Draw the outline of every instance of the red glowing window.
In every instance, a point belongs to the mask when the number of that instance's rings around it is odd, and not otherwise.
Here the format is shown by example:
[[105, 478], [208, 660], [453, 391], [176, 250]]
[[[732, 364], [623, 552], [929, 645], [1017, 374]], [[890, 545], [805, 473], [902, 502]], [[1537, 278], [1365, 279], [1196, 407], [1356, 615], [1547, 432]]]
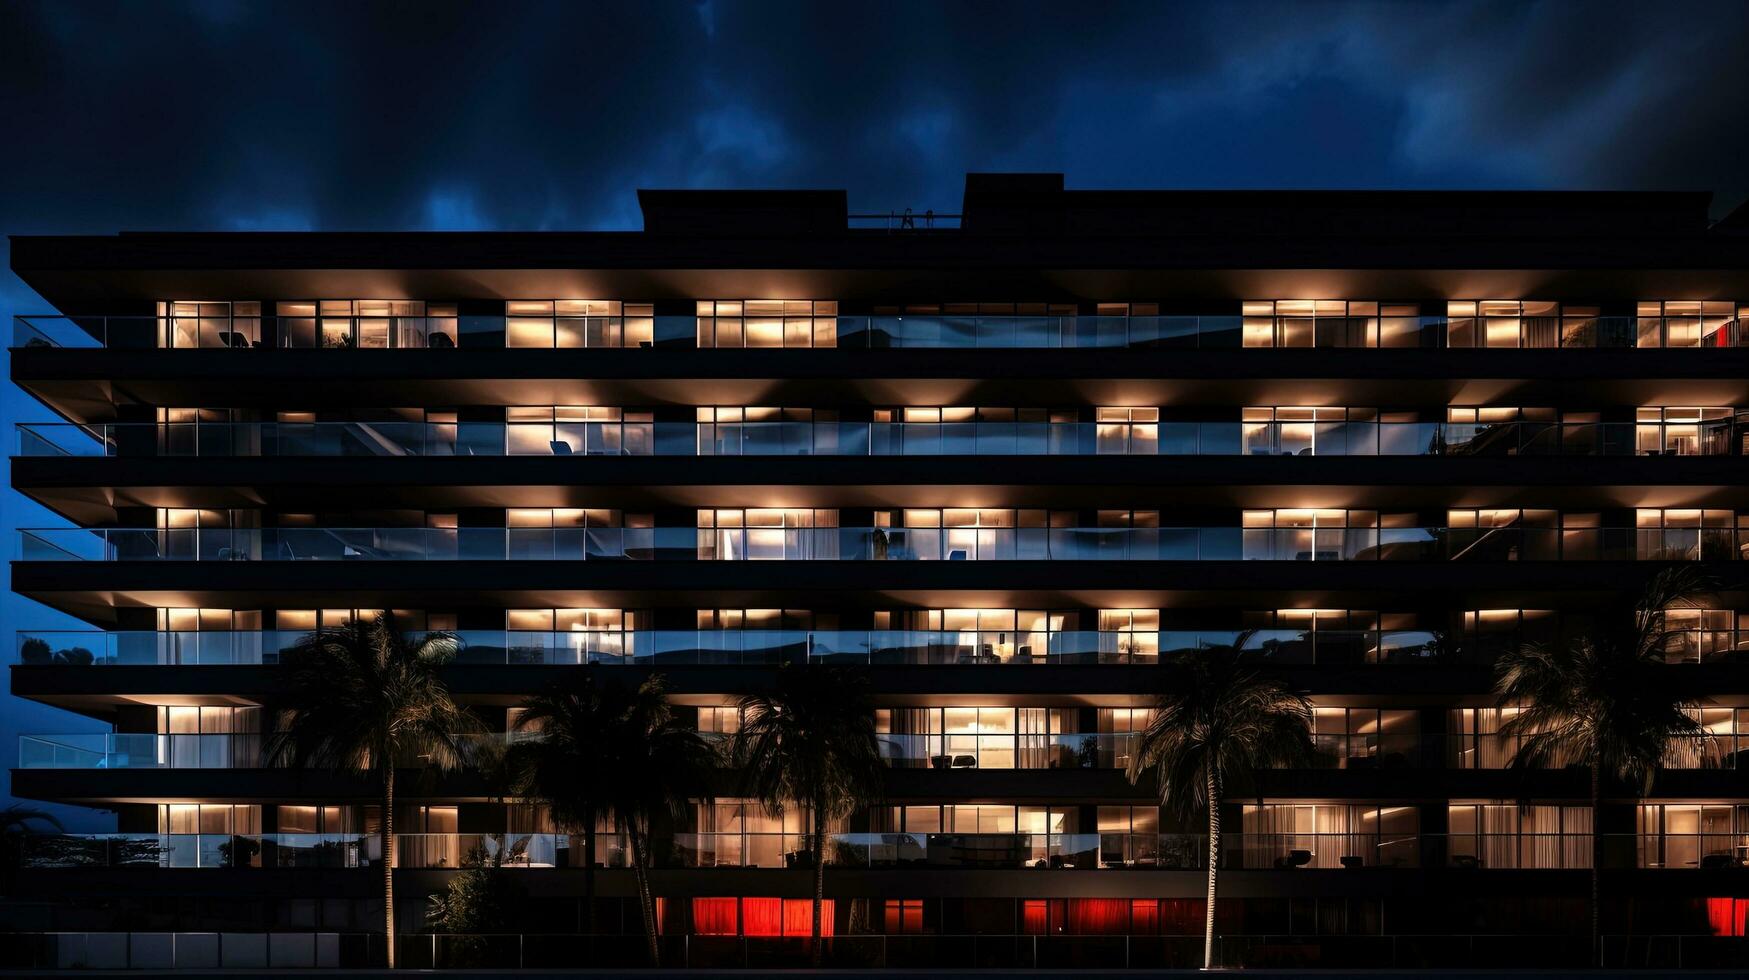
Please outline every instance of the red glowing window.
[[1749, 923], [1749, 899], [1722, 897], [1706, 898], [1706, 907], [1709, 926], [1714, 936], [1744, 937]]
[[1131, 929], [1132, 934], [1151, 935], [1159, 932], [1159, 901], [1154, 899], [1136, 899], [1131, 902]]
[[1024, 900], [1022, 904], [1022, 933], [1033, 935], [1045, 934], [1047, 930], [1048, 914], [1046, 900]]
[[692, 898], [693, 932], [698, 935], [733, 936], [738, 934], [738, 899], [731, 897]]
[[919, 899], [907, 899], [903, 900], [889, 899], [885, 901], [884, 912], [885, 932], [889, 934], [915, 934], [923, 932], [923, 902]]
[[[808, 899], [783, 899], [783, 935], [807, 937], [812, 936], [812, 925], [813, 903]], [[828, 937], [834, 935], [834, 920], [835, 904], [833, 899], [824, 899], [821, 906], [821, 936]]]
[[[692, 899], [693, 929], [695, 935], [765, 937], [807, 937], [812, 935], [812, 901], [807, 899], [784, 899], [773, 897], [713, 897]], [[822, 903], [821, 936], [834, 936], [835, 901], [828, 899]]]
[[1079, 898], [1068, 900], [1068, 914], [1067, 933], [1078, 935], [1124, 935], [1129, 928], [1130, 901], [1126, 899], [1110, 898]]

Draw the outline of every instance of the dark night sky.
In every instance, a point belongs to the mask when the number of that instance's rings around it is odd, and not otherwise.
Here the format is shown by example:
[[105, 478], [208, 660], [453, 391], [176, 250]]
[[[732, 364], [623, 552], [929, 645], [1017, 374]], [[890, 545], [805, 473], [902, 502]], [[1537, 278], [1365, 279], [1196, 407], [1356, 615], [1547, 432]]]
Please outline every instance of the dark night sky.
[[[636, 187], [847, 187], [853, 209], [957, 210], [965, 170], [1063, 170], [1070, 187], [1256, 187], [1749, 188], [1749, 1], [1672, 0], [1472, 3], [1042, 3], [613, 3], [113, 2], [0, 0], [0, 119], [11, 138], [0, 158], [0, 233], [105, 233], [123, 229], [325, 230], [637, 228]], [[72, 715], [0, 701], [0, 753], [13, 753], [14, 732], [88, 728]], [[10, 273], [0, 275], [0, 315], [46, 310]], [[53, 625], [53, 614], [8, 595], [4, 630]], [[0, 495], [5, 527], [59, 523], [10, 493]], [[9, 387], [0, 401], [7, 422], [45, 417], [47, 412]]]

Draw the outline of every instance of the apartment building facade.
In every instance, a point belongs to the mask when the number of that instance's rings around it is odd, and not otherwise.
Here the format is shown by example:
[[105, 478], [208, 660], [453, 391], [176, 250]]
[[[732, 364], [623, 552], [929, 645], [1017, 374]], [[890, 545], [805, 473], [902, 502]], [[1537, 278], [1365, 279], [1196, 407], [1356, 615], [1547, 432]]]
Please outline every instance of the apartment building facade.
[[[78, 631], [19, 628], [12, 692], [109, 725], [105, 734], [23, 736], [13, 793], [114, 811], [118, 833], [26, 838], [15, 893], [43, 903], [44, 931], [351, 936], [380, 930], [380, 807], [368, 780], [261, 765], [280, 652], [314, 629], [386, 613], [406, 632], [455, 631], [463, 649], [445, 676], [488, 731], [509, 732], [521, 699], [586, 670], [629, 684], [658, 671], [701, 732], [734, 732], [736, 698], [768, 687], [779, 663], [836, 663], [867, 673], [888, 766], [885, 799], [836, 828], [827, 927], [834, 937], [869, 937], [890, 963], [1194, 962], [1203, 916], [1203, 833], [1122, 772], [1173, 651], [1225, 645], [1313, 699], [1315, 766], [1253, 773], [1228, 788], [1219, 930], [1249, 962], [1519, 964], [1583, 957], [1594, 835], [1603, 836], [1604, 931], [1620, 943], [1666, 941], [1690, 958], [1740, 956], [1749, 901], [1749, 659], [1749, 498], [1741, 474], [1749, 439], [1749, 220], [1708, 220], [1708, 194], [1081, 192], [1051, 175], [970, 175], [960, 215], [853, 216], [842, 192], [642, 192], [643, 232], [519, 234], [140, 234], [13, 238], [13, 270], [61, 313], [17, 321], [11, 380], [66, 421], [18, 426], [12, 486], [65, 518], [64, 527], [19, 530], [12, 589], [85, 623]], [[1613, 787], [1594, 813], [1583, 770], [1512, 770], [1491, 665], [1500, 649], [1599, 630], [1670, 563], [1698, 563], [1718, 586], [1703, 607], [1672, 610], [1667, 670], [1693, 693], [1725, 765], [1673, 759], [1646, 799]], [[482, 858], [515, 876], [524, 939], [561, 950], [585, 929], [579, 836], [475, 773], [424, 774], [411, 759], [396, 820], [405, 942], [427, 931], [421, 899]], [[665, 934], [735, 950], [808, 932], [800, 815], [767, 813], [723, 778], [663, 833], [654, 878]], [[604, 826], [600, 930], [639, 930], [626, 853]]]

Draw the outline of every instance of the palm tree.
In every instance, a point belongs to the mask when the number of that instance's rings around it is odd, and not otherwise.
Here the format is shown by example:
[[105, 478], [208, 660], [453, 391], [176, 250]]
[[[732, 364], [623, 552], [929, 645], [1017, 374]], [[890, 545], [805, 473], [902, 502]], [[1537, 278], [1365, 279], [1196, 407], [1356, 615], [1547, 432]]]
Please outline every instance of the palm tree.
[[1699, 703], [1679, 692], [1665, 663], [1666, 609], [1694, 605], [1709, 583], [1691, 567], [1671, 567], [1654, 574], [1636, 600], [1631, 616], [1622, 616], [1614, 626], [1563, 644], [1526, 644], [1499, 657], [1495, 689], [1500, 707], [1519, 710], [1500, 727], [1502, 738], [1521, 741], [1508, 767], [1524, 769], [1582, 763], [1589, 769], [1592, 822], [1591, 901], [1591, 942], [1593, 955], [1602, 963], [1600, 886], [1603, 849], [1597, 821], [1604, 779], [1624, 783], [1639, 796], [1649, 794], [1654, 774], [1669, 753], [1686, 749], [1704, 763], [1713, 762], [1716, 745], [1699, 720]]
[[533, 737], [513, 740], [506, 757], [508, 784], [513, 795], [546, 803], [557, 826], [582, 828], [584, 839], [584, 884], [590, 934], [596, 933], [595, 881], [596, 829], [605, 791], [619, 776], [607, 768], [610, 758], [602, 749], [625, 736], [623, 727], [633, 708], [633, 693], [618, 684], [598, 684], [593, 668], [585, 668], [573, 686], [556, 688], [524, 700], [513, 732], [528, 733]]
[[0, 810], [0, 880], [6, 885], [0, 894], [9, 894], [12, 875], [23, 863], [25, 851], [25, 835], [38, 832], [33, 824], [44, 824], [58, 833], [64, 831], [64, 826], [58, 818], [51, 813], [19, 804], [12, 804]]
[[667, 697], [665, 681], [657, 674], [646, 679], [633, 693], [607, 696], [623, 703], [607, 715], [610, 722], [603, 730], [603, 741], [591, 748], [602, 757], [597, 763], [600, 776], [598, 812], [608, 815], [625, 832], [631, 850], [651, 964], [660, 967], [660, 948], [654, 901], [649, 882], [652, 826], [660, 815], [677, 820], [704, 785], [719, 756], [693, 726], [682, 723], [675, 716]]
[[335, 628], [310, 633], [282, 655], [284, 677], [277, 682], [280, 693], [272, 707], [279, 724], [263, 743], [268, 764], [333, 768], [377, 778], [382, 788], [381, 841], [388, 967], [395, 966], [394, 851], [395, 762], [415, 755], [427, 757], [433, 765], [449, 770], [465, 763], [472, 754], [470, 745], [459, 736], [479, 731], [477, 721], [453, 700], [438, 670], [455, 656], [458, 645], [454, 635], [434, 631], [413, 644], [395, 629], [387, 614], [367, 623], [355, 619]]
[[1241, 633], [1231, 646], [1217, 646], [1178, 654], [1162, 660], [1154, 713], [1132, 754], [1126, 775], [1133, 784], [1151, 770], [1157, 774], [1161, 802], [1190, 821], [1206, 809], [1208, 839], [1204, 961], [1203, 970], [1214, 969], [1213, 943], [1221, 840], [1220, 802], [1227, 775], [1264, 768], [1305, 764], [1311, 758], [1311, 703], [1276, 680], [1240, 665], [1239, 656], [1252, 634]]
[[827, 822], [842, 819], [880, 795], [883, 768], [874, 723], [874, 710], [863, 674], [842, 668], [786, 665], [779, 670], [773, 693], [748, 695], [740, 700], [741, 722], [732, 744], [732, 756], [754, 796], [774, 815], [787, 805], [806, 804], [812, 824], [811, 842], [814, 873], [811, 958], [813, 966], [820, 966], [823, 952], [821, 942]]

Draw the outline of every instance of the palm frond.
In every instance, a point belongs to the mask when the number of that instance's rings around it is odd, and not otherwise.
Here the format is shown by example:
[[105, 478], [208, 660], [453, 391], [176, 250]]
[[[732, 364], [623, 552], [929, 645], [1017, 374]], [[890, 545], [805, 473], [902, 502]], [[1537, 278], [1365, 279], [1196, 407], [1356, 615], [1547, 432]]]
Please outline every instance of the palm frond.
[[1181, 653], [1163, 660], [1158, 674], [1160, 683], [1149, 725], [1140, 735], [1126, 774], [1135, 783], [1150, 771], [1157, 776], [1161, 802], [1188, 820], [1207, 809], [1209, 782], [1222, 787], [1231, 773], [1306, 762], [1313, 753], [1310, 736], [1311, 704], [1303, 695], [1290, 691], [1281, 682], [1241, 665], [1239, 655], [1253, 633], [1246, 631], [1234, 643]]

